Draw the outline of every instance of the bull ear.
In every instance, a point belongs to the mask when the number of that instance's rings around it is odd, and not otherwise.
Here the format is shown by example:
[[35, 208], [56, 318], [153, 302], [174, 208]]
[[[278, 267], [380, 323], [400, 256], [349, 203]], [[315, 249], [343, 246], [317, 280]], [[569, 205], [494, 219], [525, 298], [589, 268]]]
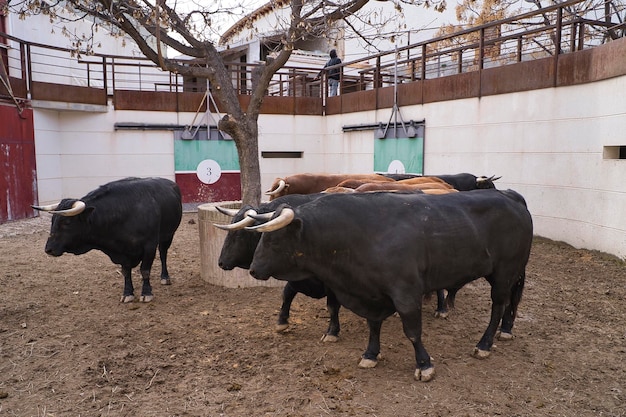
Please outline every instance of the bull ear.
[[492, 175], [492, 181], [495, 181], [502, 178], [502, 176], [494, 177]]

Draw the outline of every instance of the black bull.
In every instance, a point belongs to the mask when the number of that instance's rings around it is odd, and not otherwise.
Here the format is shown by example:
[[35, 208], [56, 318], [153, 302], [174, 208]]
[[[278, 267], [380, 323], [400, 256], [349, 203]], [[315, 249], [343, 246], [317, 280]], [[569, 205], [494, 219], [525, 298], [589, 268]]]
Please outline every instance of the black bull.
[[[469, 173], [458, 173], [460, 174], [436, 175], [431, 176], [438, 178], [451, 185], [455, 189], [459, 191], [469, 191], [477, 189], [487, 189], [496, 188], [494, 182], [502, 177], [493, 176], [489, 177], [482, 176], [478, 177]], [[385, 174], [380, 174], [395, 180], [402, 180], [420, 177], [422, 175], [408, 174], [394, 174], [389, 173]]]
[[315, 276], [333, 291], [340, 303], [367, 320], [370, 332], [369, 341], [360, 366], [374, 367], [380, 350], [380, 332], [383, 320], [397, 311], [400, 315], [405, 333], [414, 346], [416, 362], [415, 380], [429, 381], [434, 375], [434, 367], [421, 341], [422, 325], [421, 312], [422, 294], [445, 288], [458, 288], [475, 279], [485, 277], [491, 286], [492, 311], [489, 324], [473, 353], [478, 357], [488, 356], [500, 323], [502, 336], [510, 337], [518, 305], [523, 291], [525, 272], [532, 241], [532, 220], [522, 196], [512, 190], [500, 191], [492, 189], [435, 196], [387, 193], [359, 194], [332, 194], [295, 208], [279, 207], [273, 220], [248, 229], [263, 232], [249, 271], [256, 279], [297, 279], [296, 270], [301, 272], [301, 277]]
[[[225, 238], [217, 264], [224, 270], [231, 270], [236, 267], [249, 269], [260, 235], [243, 229], [243, 223], [238, 227], [232, 228], [231, 226], [239, 223], [246, 219], [246, 214], [250, 209], [259, 214], [273, 212], [276, 208], [285, 203], [296, 206], [310, 202], [326, 194], [315, 193], [317, 194], [296, 194], [286, 195], [262, 204], [257, 208], [247, 205], [243, 206], [235, 214], [218, 207], [218, 210], [234, 217], [230, 226], [216, 225], [216, 227], [229, 230]], [[333, 293], [327, 290], [323, 283], [317, 279], [313, 277], [306, 279], [287, 283], [283, 290], [282, 303], [278, 317], [277, 331], [285, 331], [289, 325], [290, 308], [294, 298], [299, 293], [317, 299], [327, 297], [327, 306], [330, 316], [329, 325], [322, 339], [326, 342], [333, 342], [338, 339], [340, 328], [339, 315], [340, 305]], [[259, 222], [247, 217], [249, 225]]]
[[81, 199], [64, 199], [56, 205], [43, 207], [32, 206], [36, 209], [53, 213], [50, 235], [45, 246], [46, 253], [53, 256], [60, 256], [65, 252], [80, 255], [94, 249], [102, 250], [113, 262], [121, 266], [125, 282], [122, 302], [131, 302], [134, 298], [134, 290], [131, 278], [131, 270], [141, 262], [140, 270], [142, 278], [141, 301], [148, 302], [153, 298], [150, 282], [150, 272], [158, 246], [161, 263], [161, 284], [170, 284], [170, 279], [167, 267], [167, 253], [182, 217], [181, 193], [177, 185], [172, 181], [162, 178], [128, 178], [108, 183], [90, 192]]

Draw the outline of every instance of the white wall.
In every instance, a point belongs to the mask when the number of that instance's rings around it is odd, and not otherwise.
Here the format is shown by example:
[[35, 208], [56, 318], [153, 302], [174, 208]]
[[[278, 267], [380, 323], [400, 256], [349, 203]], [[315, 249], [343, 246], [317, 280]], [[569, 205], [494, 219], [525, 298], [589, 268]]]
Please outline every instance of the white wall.
[[[400, 111], [404, 120], [426, 120], [424, 174], [448, 174], [468, 172], [478, 175], [495, 175], [503, 177], [497, 182], [499, 188], [513, 188], [524, 195], [534, 220], [536, 234], [581, 247], [600, 250], [626, 259], [626, 160], [603, 159], [604, 146], [626, 146], [626, 102], [613, 92], [626, 90], [626, 76], [588, 84], [404, 107]], [[389, 121], [390, 109], [383, 110], [325, 117], [319, 124], [326, 129], [321, 135], [321, 148], [308, 151], [311, 146], [313, 128], [309, 123], [300, 125], [303, 131], [287, 139], [288, 146], [277, 149], [275, 145], [268, 147], [262, 136], [259, 150], [304, 150], [303, 160], [261, 160], [263, 186], [268, 188], [275, 177], [285, 176], [297, 172], [371, 172], [373, 168], [373, 131], [342, 133], [341, 126]], [[281, 126], [280, 116], [261, 116], [261, 125]], [[324, 163], [318, 163], [322, 149]], [[280, 138], [274, 137], [273, 142], [280, 142]]]
[[[35, 15], [22, 20], [15, 13], [9, 13], [8, 18], [8, 33], [21, 39], [35, 43], [73, 49], [72, 44], [74, 40], [65, 35], [64, 30], [81, 38], [83, 35], [90, 36], [92, 20], [88, 19], [80, 19], [74, 22], [60, 22], [50, 23], [50, 16], [40, 15]], [[105, 27], [100, 26], [94, 34], [94, 52], [103, 54], [127, 56], [143, 56], [135, 44], [127, 37], [113, 37]], [[16, 47], [11, 41], [10, 46]]]
[[591, 248], [626, 257], [626, 160], [603, 160], [603, 147], [626, 145], [626, 102], [617, 99], [612, 92], [626, 89], [626, 76], [585, 85], [542, 90], [433, 104], [421, 107], [426, 120], [425, 147], [425, 173], [466, 172], [488, 175], [503, 175], [498, 182], [499, 188], [513, 188], [525, 196], [534, 220], [536, 233], [553, 239], [565, 241], [577, 247]]
[[[404, 120], [426, 120], [424, 174], [446, 174], [469, 172], [478, 175], [499, 175], [498, 187], [515, 189], [525, 196], [534, 220], [536, 234], [582, 247], [600, 250], [626, 259], [626, 160], [603, 159], [604, 146], [626, 146], [626, 103], [615, 91], [626, 91], [626, 76], [588, 84], [404, 107], [400, 109]], [[35, 109], [35, 134], [40, 204], [54, 203], [63, 197], [79, 197], [107, 181], [131, 175], [174, 178], [173, 135], [171, 131], [114, 131], [114, 122], [126, 122], [187, 124], [191, 122], [194, 113], [183, 114], [137, 111], [115, 111], [110, 107], [106, 113], [73, 112]], [[259, 151], [303, 151], [302, 159], [277, 159], [261, 158], [262, 188], [267, 190], [275, 178], [301, 172], [324, 172], [367, 173], [373, 170], [373, 130], [343, 133], [341, 126], [388, 121], [391, 109], [322, 117], [314, 116], [262, 115], [259, 119]]]
[[113, 180], [129, 176], [149, 177], [156, 176], [174, 179], [174, 147], [172, 131], [114, 130], [115, 122], [131, 122], [153, 124], [190, 124], [194, 114], [179, 115], [172, 113], [140, 111], [116, 111], [110, 106], [107, 112], [62, 111], [34, 108], [34, 119], [37, 175], [40, 204], [50, 204], [67, 197], [79, 198], [98, 186]]

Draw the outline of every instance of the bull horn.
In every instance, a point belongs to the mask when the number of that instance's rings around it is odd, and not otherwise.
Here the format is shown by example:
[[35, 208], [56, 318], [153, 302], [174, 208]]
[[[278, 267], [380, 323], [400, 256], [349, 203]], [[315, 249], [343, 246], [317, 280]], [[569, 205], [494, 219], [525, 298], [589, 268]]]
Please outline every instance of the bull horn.
[[495, 181], [502, 178], [502, 176], [494, 177], [492, 175], [492, 181]]
[[59, 203], [55, 203], [57, 204], [54, 204], [42, 206], [31, 205], [32, 208], [36, 210], [50, 212], [48, 211], [56, 210], [57, 206], [58, 208]]
[[265, 222], [269, 221], [272, 217], [274, 215], [275, 211], [271, 211], [273, 212], [257, 214], [257, 213], [252, 214], [248, 214], [248, 216], [253, 218], [256, 220]]
[[60, 210], [56, 210], [48, 211], [53, 214], [58, 214], [65, 217], [75, 216], [83, 212], [86, 207], [86, 204], [82, 201], [79, 200], [74, 202], [74, 203], [70, 209]]
[[284, 208], [279, 215], [279, 216], [271, 220], [266, 223], [256, 226], [246, 227], [246, 230], [249, 230], [259, 232], [269, 232], [277, 230], [286, 226], [291, 223], [295, 216], [293, 209], [288, 208]]
[[256, 211], [251, 209], [246, 211], [243, 219], [235, 223], [227, 224], [221, 225], [223, 224], [212, 224], [216, 227], [220, 229], [229, 231], [234, 230], [241, 230], [247, 226], [251, 226], [255, 221], [254, 217], [248, 217], [251, 216], [256, 215]]
[[218, 206], [214, 207], [221, 213], [230, 217], [235, 217], [239, 210], [235, 209], [225, 208]]
[[275, 190], [271, 190], [271, 189], [266, 191], [265, 194], [270, 196], [279, 194], [279, 193], [285, 189], [286, 185], [286, 183], [284, 179], [280, 179], [279, 182], [278, 186]]

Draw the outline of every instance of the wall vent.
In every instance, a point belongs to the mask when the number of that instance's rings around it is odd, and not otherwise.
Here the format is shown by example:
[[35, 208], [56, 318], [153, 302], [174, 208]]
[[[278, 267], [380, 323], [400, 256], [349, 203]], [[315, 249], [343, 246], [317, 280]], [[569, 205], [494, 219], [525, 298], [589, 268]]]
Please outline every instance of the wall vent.
[[303, 152], [301, 151], [262, 151], [260, 155], [264, 158], [302, 158]]
[[605, 146], [603, 149], [603, 159], [626, 159], [626, 145], [623, 145], [619, 146]]

